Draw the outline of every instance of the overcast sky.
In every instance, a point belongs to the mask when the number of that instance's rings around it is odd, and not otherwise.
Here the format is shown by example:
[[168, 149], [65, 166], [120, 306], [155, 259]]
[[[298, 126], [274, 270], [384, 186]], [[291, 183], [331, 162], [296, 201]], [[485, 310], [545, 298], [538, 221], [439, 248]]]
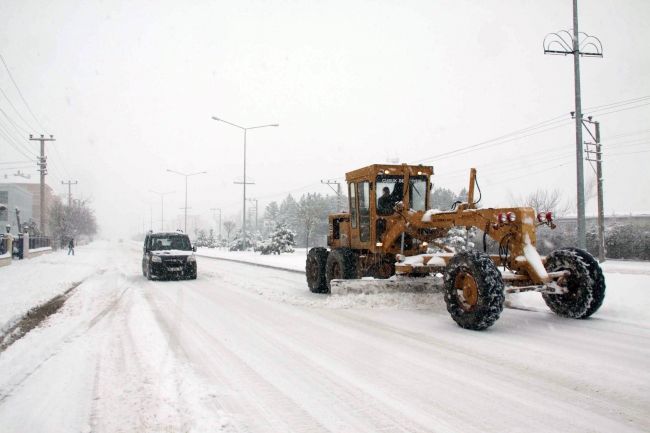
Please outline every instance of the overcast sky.
[[[59, 193], [66, 192], [60, 181], [79, 181], [72, 194], [93, 195], [100, 225], [106, 233], [133, 232], [149, 208], [141, 200], [160, 201], [147, 190], [178, 192], [165, 197], [165, 216], [179, 214], [184, 203], [184, 178], [165, 171], [209, 172], [189, 179], [189, 211], [210, 219], [210, 208], [222, 208], [224, 218], [241, 215], [242, 187], [232, 182], [243, 175], [243, 131], [210, 118], [216, 116], [245, 127], [277, 123], [281, 125], [247, 132], [247, 175], [256, 181], [246, 195], [259, 199], [261, 210], [272, 200], [280, 201], [291, 191], [295, 198], [307, 192], [332, 193], [320, 180], [344, 178], [345, 172], [392, 158], [435, 166], [434, 185], [458, 191], [467, 185], [470, 166], [477, 168], [485, 206], [508, 206], [508, 193], [525, 194], [539, 187], [563, 189], [567, 199], [575, 200], [575, 130], [568, 112], [574, 110], [573, 57], [543, 55], [542, 41], [548, 33], [572, 28], [572, 0], [448, 1], [95, 1], [24, 1], [0, 2], [0, 53], [39, 124], [30, 114], [4, 67], [0, 65], [1, 109], [22, 128], [35, 134], [53, 134], [57, 141], [47, 145], [50, 167], [47, 182]], [[604, 58], [581, 58], [583, 107], [587, 109], [650, 96], [650, 58], [648, 54], [650, 2], [646, 0], [579, 0], [580, 30], [600, 38], [604, 47]], [[604, 149], [605, 213], [650, 212], [650, 104], [650, 99], [631, 104], [609, 106], [593, 115], [600, 121]], [[556, 118], [547, 131], [451, 157], [437, 156], [489, 140]], [[0, 163], [27, 160], [0, 137]], [[18, 134], [0, 112], [0, 123], [12, 132], [14, 145], [34, 151], [36, 146], [25, 141], [27, 133]], [[1, 174], [10, 174], [27, 164], [0, 164]], [[589, 201], [587, 213], [595, 213], [596, 199]], [[35, 167], [20, 170], [37, 176]]]

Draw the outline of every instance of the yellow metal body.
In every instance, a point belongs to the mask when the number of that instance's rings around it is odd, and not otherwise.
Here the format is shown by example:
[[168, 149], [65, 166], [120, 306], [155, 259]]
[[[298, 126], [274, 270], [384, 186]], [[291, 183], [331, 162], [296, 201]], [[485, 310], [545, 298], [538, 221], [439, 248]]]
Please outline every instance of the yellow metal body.
[[[509, 251], [507, 255], [491, 256], [498, 265], [504, 265], [512, 272], [503, 279], [517, 285], [549, 283], [550, 279], [535, 248], [536, 236], [535, 211], [530, 207], [514, 208], [477, 208], [474, 202], [475, 169], [471, 169], [468, 202], [459, 204], [454, 210], [442, 211], [431, 211], [429, 201], [433, 166], [392, 165], [377, 164], [346, 173], [350, 212], [330, 215], [328, 243], [331, 248], [344, 247], [352, 249], [356, 253], [360, 277], [365, 275], [388, 276], [392, 271], [389, 266], [394, 262], [396, 273], [409, 274], [439, 272], [452, 256], [454, 252], [432, 255], [426, 253], [427, 245], [446, 235], [452, 227], [457, 226], [468, 228], [477, 227]], [[380, 215], [377, 203], [382, 191], [377, 191], [376, 180], [389, 174], [393, 176], [403, 176], [403, 197], [394, 206], [394, 211], [389, 215]], [[419, 201], [412, 198], [411, 178], [419, 180], [426, 179], [426, 201], [422, 207], [421, 190]], [[498, 215], [511, 213], [514, 217], [514, 221], [499, 222]], [[421, 255], [423, 259], [416, 263], [402, 258]], [[416, 200], [420, 209], [414, 211], [412, 203]]]

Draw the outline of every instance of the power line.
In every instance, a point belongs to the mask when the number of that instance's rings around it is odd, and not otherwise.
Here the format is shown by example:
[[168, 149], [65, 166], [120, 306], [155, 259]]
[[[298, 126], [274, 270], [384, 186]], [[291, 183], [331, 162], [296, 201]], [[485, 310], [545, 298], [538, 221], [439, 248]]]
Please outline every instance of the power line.
[[621, 106], [635, 103], [650, 99], [650, 96], [641, 97], [632, 99], [603, 105], [589, 108], [582, 110], [585, 111], [600, 111], [617, 106]]
[[647, 104], [637, 105], [639, 106], [630, 107], [622, 109], [598, 114], [598, 117], [601, 117], [608, 114], [611, 114], [623, 111], [625, 111], [650, 105], [650, 103], [645, 103]]
[[0, 165], [7, 164], [15, 164], [30, 163], [34, 161], [29, 160], [27, 161], [22, 161], [4, 162], [0, 162]]
[[25, 105], [34, 119], [44, 132], [49, 135], [49, 133], [45, 129], [40, 123], [33, 113], [19, 89], [9, 69], [2, 56], [0, 54], [0, 59], [1, 59], [14, 85]]
[[644, 129], [646, 130], [641, 130], [627, 133], [616, 135], [604, 137], [602, 138], [607, 138], [607, 139], [611, 138], [615, 138], [633, 135], [648, 133], [650, 132], [650, 129]]
[[24, 118], [22, 117], [18, 111], [13, 105], [2, 89], [1, 87], [0, 90], [0, 91], [5, 97], [9, 103], [10, 105], [18, 115], [28, 127], [32, 128], [32, 130], [35, 130], [35, 128], [34, 128], [26, 122]]
[[24, 156], [28, 158], [37, 157], [35, 156], [37, 155], [33, 154], [31, 156], [27, 154], [21, 149], [14, 144], [4, 133], [5, 132], [0, 131], [0, 137], [4, 138], [7, 143], [9, 144], [16, 150]]
[[5, 110], [0, 109], [0, 112], [2, 112], [6, 118], [10, 121], [15, 128], [20, 128], [24, 133], [28, 134], [31, 132], [25, 129], [20, 126], [9, 117], [4, 111]]
[[[441, 157], [449, 157], [455, 154], [461, 155], [466, 153], [471, 149], [499, 140], [503, 138], [509, 137], [526, 130], [531, 130], [532, 126], [523, 130], [517, 131], [516, 133], [512, 133], [493, 139], [452, 151], [447, 152], [423, 159], [414, 162], [418, 163], [435, 159], [441, 159]], [[574, 122], [569, 122], [561, 125], [539, 131], [507, 140], [491, 144], [482, 148], [481, 150], [494, 146], [523, 138], [534, 135], [554, 129], [572, 124]], [[549, 124], [543, 126], [549, 126]], [[533, 128], [537, 130], [537, 127]]]

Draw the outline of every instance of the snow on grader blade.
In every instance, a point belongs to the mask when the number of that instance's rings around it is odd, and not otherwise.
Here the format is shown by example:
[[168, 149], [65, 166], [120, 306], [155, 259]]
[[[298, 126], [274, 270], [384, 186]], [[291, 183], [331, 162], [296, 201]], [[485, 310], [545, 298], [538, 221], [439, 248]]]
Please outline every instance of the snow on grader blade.
[[369, 277], [348, 280], [342, 279], [335, 279], [330, 281], [330, 294], [335, 295], [364, 294], [397, 293], [441, 293], [443, 286], [443, 282], [442, 278], [433, 276], [428, 276], [421, 278], [414, 278], [396, 275], [388, 279], [380, 279]]
[[[605, 280], [599, 264], [588, 252], [574, 248], [559, 249], [541, 258], [536, 249], [536, 228], [545, 224], [555, 229], [551, 212], [536, 212], [531, 208], [477, 208], [474, 196], [476, 170], [471, 168], [468, 200], [449, 211], [429, 209], [432, 167], [403, 165], [373, 165], [346, 173], [350, 211], [329, 215], [328, 248], [311, 248], [306, 263], [306, 275], [309, 288], [314, 293], [346, 294], [351, 293], [382, 293], [398, 291], [429, 292], [442, 290], [450, 316], [462, 328], [477, 330], [487, 329], [497, 321], [502, 311], [506, 293], [540, 292], [549, 308], [558, 315], [570, 318], [587, 318], [601, 307], [605, 294]], [[484, 251], [470, 250], [456, 252], [436, 242], [454, 227], [477, 228], [499, 244], [499, 253], [491, 255]], [[447, 252], [436, 254], [427, 254], [430, 243]]]

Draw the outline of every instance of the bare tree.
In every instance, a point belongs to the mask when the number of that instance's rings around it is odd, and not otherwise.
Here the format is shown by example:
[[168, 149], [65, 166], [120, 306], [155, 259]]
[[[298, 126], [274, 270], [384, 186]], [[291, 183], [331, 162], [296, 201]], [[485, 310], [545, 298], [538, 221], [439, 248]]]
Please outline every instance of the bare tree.
[[548, 190], [539, 188], [525, 196], [515, 196], [511, 193], [509, 193], [509, 200], [512, 206], [524, 206], [531, 207], [538, 212], [543, 211], [551, 211], [555, 218], [561, 218], [566, 215], [575, 208], [574, 204], [569, 201], [563, 201], [562, 193], [560, 189]]
[[224, 229], [227, 231], [227, 235], [228, 245], [230, 242], [230, 232], [236, 227], [236, 223], [232, 220], [228, 220], [223, 223], [223, 224]]

